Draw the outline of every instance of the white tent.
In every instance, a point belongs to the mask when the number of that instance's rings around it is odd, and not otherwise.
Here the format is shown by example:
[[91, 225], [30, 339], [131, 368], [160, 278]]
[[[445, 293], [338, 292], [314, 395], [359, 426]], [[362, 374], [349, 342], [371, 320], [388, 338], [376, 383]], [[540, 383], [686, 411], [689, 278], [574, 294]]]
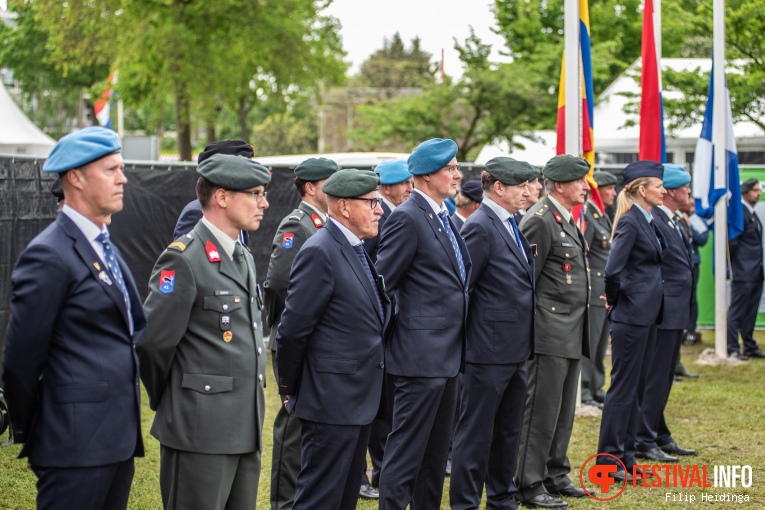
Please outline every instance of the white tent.
[[[595, 148], [597, 157], [596, 164], [618, 164], [617, 155], [638, 154], [639, 136], [638, 115], [624, 112], [628, 103], [640, 99], [631, 99], [623, 94], [640, 94], [640, 84], [633, 76], [639, 77], [641, 62], [639, 58], [630, 68], [621, 75], [599, 95], [594, 108], [594, 122]], [[534, 134], [540, 141], [530, 142], [524, 139], [518, 139], [525, 146], [524, 150], [516, 149], [510, 150], [505, 142], [485, 146], [476, 159], [476, 163], [483, 164], [494, 156], [508, 156], [527, 161], [537, 166], [543, 166], [556, 152], [556, 137], [554, 131], [539, 131]], [[671, 133], [666, 131], [666, 143], [668, 156], [672, 157], [674, 163], [684, 165], [690, 169], [690, 160], [701, 132], [701, 123]], [[733, 127], [739, 151], [765, 151], [765, 134], [752, 122], [737, 122]], [[687, 59], [663, 58], [661, 62], [662, 70], [691, 71], [698, 69], [702, 72], [709, 73], [711, 66], [711, 59]], [[679, 98], [679, 93], [664, 92], [664, 97]], [[627, 121], [632, 121], [634, 125], [626, 127]]]
[[0, 154], [9, 154], [39, 156], [44, 157], [49, 154], [56, 142], [30, 121], [13, 100], [1, 82], [0, 84]]

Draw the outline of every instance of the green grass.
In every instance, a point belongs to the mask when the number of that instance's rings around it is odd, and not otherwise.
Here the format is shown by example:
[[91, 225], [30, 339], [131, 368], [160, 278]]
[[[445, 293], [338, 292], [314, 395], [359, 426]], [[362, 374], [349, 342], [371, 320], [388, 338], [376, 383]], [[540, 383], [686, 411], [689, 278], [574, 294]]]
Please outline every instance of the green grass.
[[[754, 484], [748, 489], [700, 489], [628, 488], [618, 499], [605, 503], [589, 500], [569, 500], [570, 507], [578, 509], [612, 508], [619, 509], [688, 508], [702, 505], [701, 492], [717, 494], [729, 493], [748, 494], [751, 502], [741, 504], [720, 502], [711, 504], [716, 508], [750, 508], [765, 509], [765, 408], [765, 360], [753, 360], [739, 367], [712, 367], [695, 365], [694, 360], [703, 347], [713, 347], [713, 334], [705, 331], [703, 345], [683, 348], [683, 361], [688, 371], [701, 373], [699, 380], [687, 380], [674, 385], [667, 414], [674, 438], [682, 445], [696, 448], [700, 454], [686, 463], [708, 464], [711, 477], [712, 465], [732, 464], [751, 465]], [[16, 459], [20, 446], [0, 447], [0, 509], [35, 509], [35, 478], [24, 461]], [[148, 433], [153, 415], [146, 405], [147, 400], [144, 396], [143, 429], [147, 456], [136, 460], [136, 471], [129, 508], [139, 510], [161, 509], [158, 479], [159, 467], [159, 444]], [[569, 454], [573, 469], [572, 477], [578, 485], [579, 468], [586, 459], [596, 452], [600, 418], [576, 418]], [[273, 418], [279, 402], [271, 379], [266, 389], [267, 407], [264, 429], [264, 447], [262, 473], [259, 488], [258, 509], [269, 509], [269, 492]], [[696, 496], [696, 504], [665, 502], [666, 492], [679, 492]], [[377, 509], [377, 502], [360, 500], [358, 507], [362, 510]], [[441, 508], [448, 509], [448, 479]], [[765, 333], [758, 332], [756, 336], [765, 342]]]

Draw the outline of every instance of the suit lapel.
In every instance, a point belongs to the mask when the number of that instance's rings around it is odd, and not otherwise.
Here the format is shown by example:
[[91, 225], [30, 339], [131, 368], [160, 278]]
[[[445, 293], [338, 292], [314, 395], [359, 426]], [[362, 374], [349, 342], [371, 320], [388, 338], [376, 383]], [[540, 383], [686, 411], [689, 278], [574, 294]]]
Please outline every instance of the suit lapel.
[[[412, 196], [416, 202], [422, 209], [427, 222], [430, 226], [439, 242], [446, 253], [458, 277], [461, 278], [459, 268], [459, 264], [455, 253], [448, 235], [444, 229], [444, 226], [437, 214], [435, 214], [427, 201], [417, 193], [413, 193]], [[464, 256], [465, 250], [462, 250], [462, 244], [456, 229], [450, 221], [451, 228], [454, 232], [463, 254], [463, 264], [465, 258]], [[466, 268], [465, 266], [467, 276], [467, 265]]]
[[[83, 262], [89, 269], [91, 273], [101, 287], [107, 294], [120, 312], [126, 325], [129, 327], [129, 318], [127, 314], [127, 307], [121, 290], [119, 289], [110, 272], [92, 246], [90, 242], [76, 225], [66, 214], [60, 213], [56, 220], [65, 233], [74, 241], [74, 248]], [[124, 264], [119, 264], [123, 271], [123, 279], [125, 274], [125, 268]]]
[[[381, 322], [385, 320], [385, 316], [380, 316], [378, 304], [383, 305], [382, 298], [372, 285], [354, 249], [350, 244], [344, 234], [340, 231], [338, 227], [329, 221], [325, 228], [331, 233], [340, 246], [341, 252], [350, 265], [357, 278], [364, 288]], [[367, 262], [374, 277], [376, 276], [373, 263], [364, 250], [364, 256], [367, 257]]]
[[643, 213], [634, 209], [634, 207], [627, 212], [635, 211], [635, 218], [637, 222], [643, 230], [645, 234], [660, 255], [662, 254], [662, 249], [657, 236], [657, 233], [654, 229], [646, 220], [643, 216]]
[[481, 207], [487, 215], [487, 217], [491, 220], [494, 227], [498, 232], [513, 254], [519, 261], [530, 275], [530, 266], [528, 261], [521, 252], [519, 247], [515, 240], [511, 237], [510, 233], [505, 225], [492, 209], [488, 206], [482, 205]]

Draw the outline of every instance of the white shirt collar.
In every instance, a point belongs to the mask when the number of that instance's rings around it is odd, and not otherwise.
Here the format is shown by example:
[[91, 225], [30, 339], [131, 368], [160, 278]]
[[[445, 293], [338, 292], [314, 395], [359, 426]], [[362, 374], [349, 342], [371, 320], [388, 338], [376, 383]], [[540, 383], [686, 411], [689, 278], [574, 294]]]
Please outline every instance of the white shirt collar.
[[422, 191], [416, 188], [415, 187], [414, 192], [416, 192], [426, 199], [426, 200], [431, 207], [434, 213], [438, 214], [442, 212], [446, 212], [448, 216], [448, 208], [442, 203], [441, 207], [430, 197]]
[[386, 204], [388, 208], [391, 212], [396, 209], [397, 206], [396, 206], [389, 200], [381, 194], [380, 195], [380, 196], [385, 204]]
[[209, 229], [220, 245], [223, 251], [232, 259], [237, 239], [233, 239], [214, 225], [203, 215], [201, 222]]
[[89, 241], [94, 242], [99, 235], [103, 232], [108, 234], [108, 230], [105, 225], [102, 231], [96, 224], [66, 203], [62, 209], [62, 212], [68, 216], [82, 232]]
[[742, 203], [744, 207], [746, 207], [751, 214], [754, 214], [755, 212], [754, 208], [744, 200], [742, 200]]
[[503, 222], [507, 221], [511, 215], [508, 211], [492, 200], [488, 197], [484, 197], [482, 204], [486, 204], [499, 218]]
[[562, 215], [565, 222], [569, 223], [571, 219], [571, 212], [565, 209], [552, 195], [547, 195], [560, 214]]
[[325, 214], [320, 211], [314, 206], [305, 201], [301, 201], [302, 204], [304, 204], [314, 211], [321, 219], [323, 224], [324, 223], [328, 220]]
[[669, 208], [662, 204], [663, 205], [660, 205], [656, 206], [666, 214], [670, 220], [674, 223], [674, 214]]
[[349, 243], [353, 246], [357, 245], [362, 244], [362, 240], [347, 228], [334, 218], [330, 217], [329, 219], [333, 222], [333, 224], [337, 226], [345, 236]]
[[636, 203], [633, 202], [633, 207], [637, 207], [637, 210], [639, 210], [649, 224], [651, 223], [653, 219], [651, 215], [640, 206]]

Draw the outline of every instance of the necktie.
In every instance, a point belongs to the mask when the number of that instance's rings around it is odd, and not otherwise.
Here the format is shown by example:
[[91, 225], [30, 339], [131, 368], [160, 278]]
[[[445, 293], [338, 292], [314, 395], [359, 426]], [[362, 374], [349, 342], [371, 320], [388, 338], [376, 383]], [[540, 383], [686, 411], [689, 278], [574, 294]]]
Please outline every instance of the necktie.
[[466, 272], [461, 252], [454, 233], [452, 229], [446, 212], [444, 211], [437, 214], [441, 220], [456, 256], [458, 264], [461, 279], [464, 284], [466, 277]]
[[96, 240], [102, 243], [105, 261], [108, 269], [117, 286], [122, 293], [127, 309], [130, 321], [131, 331], [132, 333], [132, 318], [131, 307], [128, 293], [124, 279], [114, 251], [109, 239], [108, 233], [103, 232], [97, 236]]
[[663, 250], [661, 243], [661, 236], [660, 232], [658, 228], [653, 220], [652, 219], [649, 223], [652, 228], [654, 231], [658, 243], [659, 245], [660, 250], [660, 254]]
[[384, 318], [384, 314], [381, 301], [375, 280], [368, 263], [365, 252], [361, 243], [353, 246], [353, 248], [366, 274], [370, 281], [375, 292], [379, 315]]
[[243, 281], [247, 286], [248, 282], [248, 271], [246, 261], [244, 255], [244, 251], [241, 244], [237, 242], [234, 249], [232, 260], [239, 273]]
[[523, 255], [526, 259], [526, 255], [523, 249], [520, 239], [519, 232], [516, 221], [512, 215], [508, 219], [509, 223], [510, 223], [515, 240], [521, 252]]

